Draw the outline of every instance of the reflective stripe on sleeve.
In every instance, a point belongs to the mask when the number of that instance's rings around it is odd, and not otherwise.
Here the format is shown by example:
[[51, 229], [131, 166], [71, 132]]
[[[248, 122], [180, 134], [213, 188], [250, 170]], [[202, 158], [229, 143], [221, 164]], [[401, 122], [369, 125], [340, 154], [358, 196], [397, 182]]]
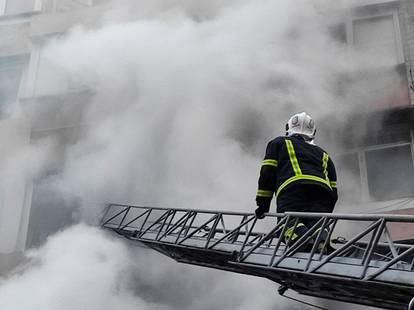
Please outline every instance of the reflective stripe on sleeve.
[[268, 190], [260, 190], [260, 188], [257, 192], [257, 196], [260, 197], [272, 197], [274, 193], [274, 191]]
[[335, 182], [331, 181], [330, 184], [332, 188], [336, 188], [337, 186], [337, 182]]

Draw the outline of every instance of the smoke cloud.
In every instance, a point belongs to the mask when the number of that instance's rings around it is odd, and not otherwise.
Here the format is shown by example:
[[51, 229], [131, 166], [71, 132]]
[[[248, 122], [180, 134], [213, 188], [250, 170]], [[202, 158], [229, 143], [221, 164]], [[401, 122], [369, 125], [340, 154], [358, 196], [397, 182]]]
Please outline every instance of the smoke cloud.
[[[60, 172], [46, 179], [46, 185], [69, 199], [78, 201], [81, 222], [96, 225], [103, 202], [117, 202], [159, 206], [252, 211], [260, 160], [267, 141], [283, 132], [285, 122], [290, 114], [306, 110], [319, 122], [335, 111], [344, 113], [353, 107], [345, 103], [352, 95], [344, 98], [337, 95], [334, 77], [357, 68], [358, 62], [346, 56], [344, 46], [334, 41], [328, 31], [330, 22], [312, 1], [256, 1], [199, 2], [189, 1], [115, 1], [110, 9], [95, 25], [75, 27], [67, 34], [54, 40], [42, 48], [36, 93], [43, 94], [86, 88], [93, 93], [87, 102], [69, 102], [74, 106], [81, 106], [79, 133], [76, 142], [67, 146]], [[169, 260], [109, 237], [100, 231], [82, 224], [68, 229], [50, 238], [44, 246], [27, 254], [28, 263], [0, 282], [0, 306], [5, 309], [228, 309], [302, 309], [295, 304], [287, 303], [276, 297], [275, 285], [265, 280], [179, 265]], [[41, 155], [36, 165], [40, 170], [51, 161]], [[14, 166], [27, 160], [23, 156]]]

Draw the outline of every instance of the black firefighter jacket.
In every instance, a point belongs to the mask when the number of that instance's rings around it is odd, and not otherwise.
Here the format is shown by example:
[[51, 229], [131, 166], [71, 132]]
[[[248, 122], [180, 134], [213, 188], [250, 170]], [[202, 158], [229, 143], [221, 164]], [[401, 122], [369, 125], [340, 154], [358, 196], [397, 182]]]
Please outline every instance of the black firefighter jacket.
[[316, 184], [325, 188], [334, 204], [337, 199], [337, 192], [336, 185], [337, 178], [334, 165], [328, 154], [321, 148], [315, 145], [308, 143], [299, 135], [287, 137], [278, 137], [269, 142], [266, 149], [266, 153], [261, 167], [256, 200], [258, 206], [268, 212], [273, 195], [277, 198], [282, 195], [287, 188], [302, 184]]

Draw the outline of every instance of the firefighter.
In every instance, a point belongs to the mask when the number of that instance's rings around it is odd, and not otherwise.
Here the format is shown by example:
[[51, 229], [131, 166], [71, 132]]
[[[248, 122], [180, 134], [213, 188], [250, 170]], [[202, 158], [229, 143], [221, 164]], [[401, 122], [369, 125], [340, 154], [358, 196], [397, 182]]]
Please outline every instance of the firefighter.
[[[337, 199], [337, 181], [335, 167], [327, 152], [314, 144], [316, 130], [314, 121], [307, 113], [303, 112], [292, 116], [286, 125], [286, 136], [277, 137], [268, 143], [264, 159], [261, 167], [256, 198], [257, 208], [255, 212], [257, 218], [262, 219], [269, 210], [273, 195], [275, 194], [278, 214], [288, 211], [299, 212], [321, 212], [332, 213]], [[302, 218], [294, 225], [294, 221], [289, 222], [283, 238], [291, 244], [298, 240], [306, 231], [316, 223], [318, 219], [310, 219]], [[321, 233], [322, 239], [327, 237], [327, 232]]]

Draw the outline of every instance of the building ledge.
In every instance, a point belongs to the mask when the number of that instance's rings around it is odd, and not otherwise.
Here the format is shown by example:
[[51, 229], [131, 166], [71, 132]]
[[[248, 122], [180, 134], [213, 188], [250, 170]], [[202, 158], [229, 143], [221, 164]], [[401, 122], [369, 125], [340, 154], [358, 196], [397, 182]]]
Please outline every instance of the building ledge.
[[30, 36], [33, 39], [40, 39], [52, 35], [64, 33], [76, 25], [84, 25], [90, 27], [98, 27], [102, 16], [110, 7], [106, 5], [100, 5], [98, 6], [86, 7], [71, 11], [64, 12], [46, 13], [38, 14], [31, 19]]
[[70, 127], [79, 125], [81, 121], [83, 111], [87, 108], [90, 101], [94, 94], [93, 90], [87, 89], [81, 89], [61, 94], [54, 94], [30, 97], [20, 98], [19, 103], [24, 113], [30, 120], [32, 130], [41, 130], [55, 128]]

